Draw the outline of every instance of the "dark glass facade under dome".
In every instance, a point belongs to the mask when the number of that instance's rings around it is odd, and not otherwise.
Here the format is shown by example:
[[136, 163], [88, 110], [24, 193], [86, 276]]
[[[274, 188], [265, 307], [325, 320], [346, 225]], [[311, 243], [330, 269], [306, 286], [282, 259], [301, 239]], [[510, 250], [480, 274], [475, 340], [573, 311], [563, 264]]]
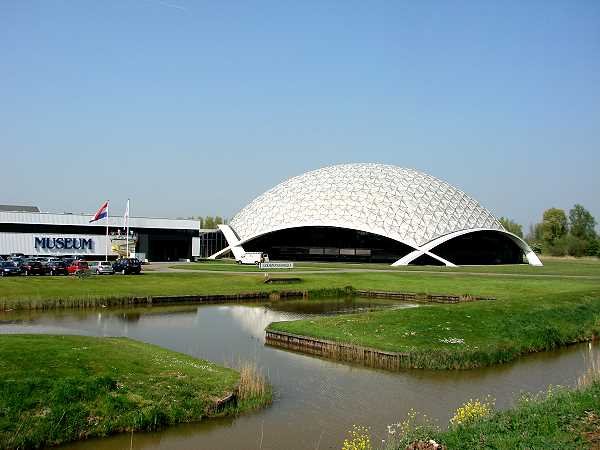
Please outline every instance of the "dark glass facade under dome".
[[[413, 248], [392, 239], [366, 232], [336, 227], [299, 227], [269, 233], [244, 244], [244, 250], [252, 252], [266, 252], [271, 259], [305, 261], [339, 261], [392, 263], [413, 250]], [[522, 262], [522, 253], [519, 247], [508, 238], [498, 233], [486, 232], [462, 236], [439, 246], [435, 253], [441, 257], [460, 264], [498, 264]], [[420, 265], [442, 264], [439, 261], [427, 255], [420, 257], [411, 264]]]

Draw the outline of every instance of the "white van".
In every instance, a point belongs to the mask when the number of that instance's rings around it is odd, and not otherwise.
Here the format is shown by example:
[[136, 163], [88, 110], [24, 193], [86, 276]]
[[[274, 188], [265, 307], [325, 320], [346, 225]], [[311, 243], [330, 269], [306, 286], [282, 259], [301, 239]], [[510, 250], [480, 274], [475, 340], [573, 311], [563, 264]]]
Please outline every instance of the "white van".
[[267, 253], [257, 252], [245, 252], [237, 262], [239, 264], [258, 264], [262, 262], [268, 262], [269, 258]]

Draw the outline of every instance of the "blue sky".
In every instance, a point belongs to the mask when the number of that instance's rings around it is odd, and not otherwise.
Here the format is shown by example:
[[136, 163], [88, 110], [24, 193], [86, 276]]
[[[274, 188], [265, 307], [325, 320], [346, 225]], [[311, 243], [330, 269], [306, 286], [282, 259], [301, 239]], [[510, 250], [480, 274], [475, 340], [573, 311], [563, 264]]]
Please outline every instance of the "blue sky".
[[538, 220], [546, 207], [568, 208], [582, 202], [600, 221], [600, 1], [392, 1], [386, 2], [340, 1], [206, 2], [186, 0], [46, 1], [0, 1], [0, 157], [2, 180], [0, 203], [36, 204], [46, 211], [94, 211], [105, 198], [111, 199], [113, 212], [123, 212], [126, 197], [132, 197], [132, 214], [170, 217], [213, 214], [230, 216], [257, 195], [288, 177], [326, 165], [345, 162], [381, 162], [420, 169], [460, 187], [498, 215], [510, 216], [525, 225]]

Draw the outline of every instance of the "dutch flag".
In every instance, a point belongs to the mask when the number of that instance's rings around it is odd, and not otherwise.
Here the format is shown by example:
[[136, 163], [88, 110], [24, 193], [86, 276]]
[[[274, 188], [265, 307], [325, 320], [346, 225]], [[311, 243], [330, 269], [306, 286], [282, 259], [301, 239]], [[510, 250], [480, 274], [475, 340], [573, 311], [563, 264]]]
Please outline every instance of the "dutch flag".
[[99, 209], [94, 216], [89, 222], [90, 223], [97, 221], [108, 216], [108, 209], [109, 201], [106, 201]]

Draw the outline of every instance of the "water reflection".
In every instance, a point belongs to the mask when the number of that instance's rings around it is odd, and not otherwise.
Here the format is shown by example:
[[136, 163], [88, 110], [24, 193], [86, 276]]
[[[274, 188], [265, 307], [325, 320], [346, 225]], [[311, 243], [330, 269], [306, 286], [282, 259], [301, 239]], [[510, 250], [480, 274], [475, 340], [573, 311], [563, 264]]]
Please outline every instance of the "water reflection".
[[[384, 306], [363, 301], [351, 302], [342, 300], [333, 302], [276, 302], [266, 305], [222, 305], [163, 307], [42, 313], [30, 312], [0, 316], [0, 332], [35, 332], [72, 333], [105, 336], [127, 336], [221, 363], [234, 364], [240, 360], [253, 359], [267, 372], [276, 392], [274, 404], [268, 409], [236, 418], [221, 419], [173, 427], [159, 433], [140, 433], [134, 435], [134, 449], [180, 449], [203, 448], [210, 449], [259, 448], [261, 427], [263, 431], [262, 449], [339, 448], [345, 433], [355, 423], [370, 426], [373, 431], [384, 433], [386, 424], [398, 421], [412, 408], [438, 419], [444, 425], [455, 408], [468, 398], [492, 395], [500, 408], [508, 407], [519, 392], [544, 390], [548, 384], [575, 385], [588, 369], [598, 364], [600, 353], [595, 345], [585, 344], [550, 353], [543, 353], [523, 358], [517, 363], [479, 370], [461, 371], [408, 370], [400, 373], [391, 373], [329, 361], [264, 346], [264, 329], [270, 322], [344, 311]], [[66, 447], [74, 449], [113, 449], [130, 448], [130, 435], [121, 435], [106, 439], [77, 443]]]

